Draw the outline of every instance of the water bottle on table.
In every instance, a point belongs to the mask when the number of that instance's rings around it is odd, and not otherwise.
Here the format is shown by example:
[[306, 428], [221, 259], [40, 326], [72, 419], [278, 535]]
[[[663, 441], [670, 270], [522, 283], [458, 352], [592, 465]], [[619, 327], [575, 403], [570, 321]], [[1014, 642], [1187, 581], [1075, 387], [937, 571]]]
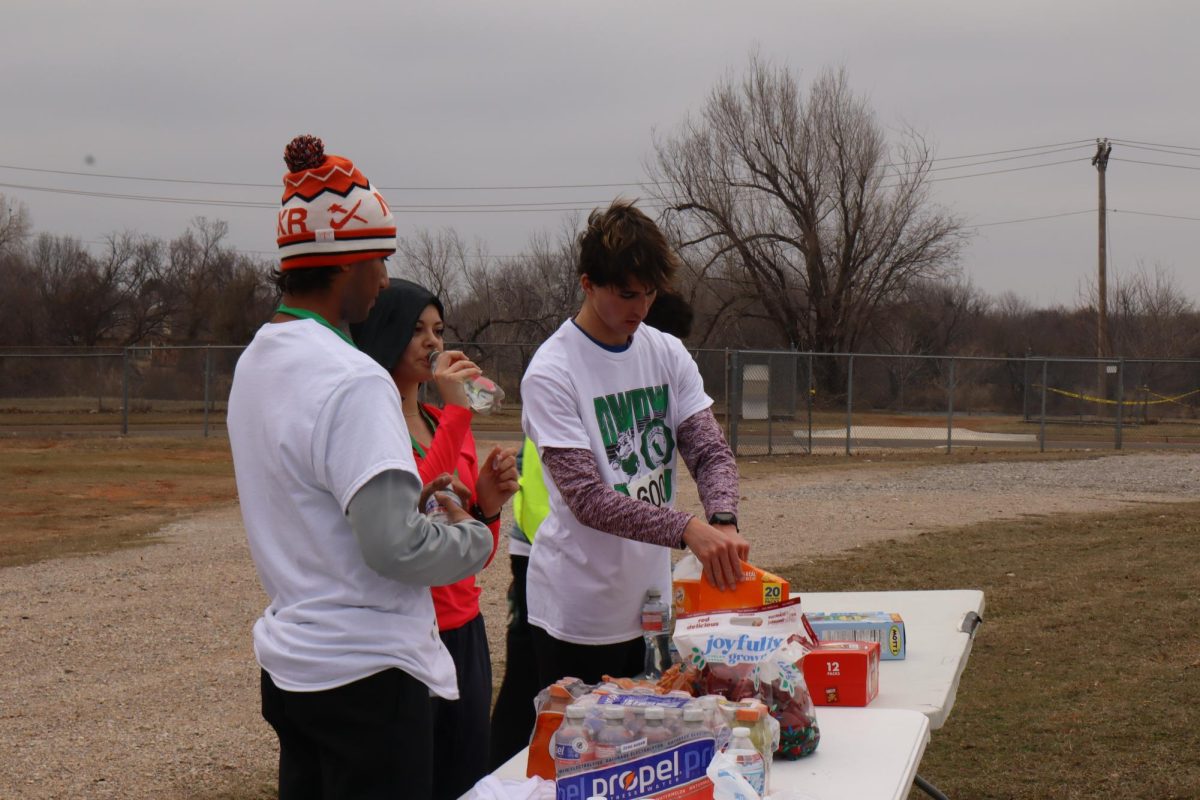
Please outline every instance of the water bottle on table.
[[[499, 386], [489, 379], [481, 375], [466, 382], [464, 386], [470, 408], [477, 414], [488, 415], [500, 409], [505, 393]], [[437, 359], [442, 355], [440, 351], [433, 351], [429, 357], [430, 368], [436, 370]]]
[[641, 621], [646, 652], [643, 672], [646, 677], [656, 678], [661, 676], [663, 672], [671, 666], [671, 609], [663, 599], [660, 590], [653, 588], [647, 591], [641, 613]]
[[567, 707], [563, 723], [555, 733], [552, 742], [556, 773], [560, 772], [564, 769], [581, 764], [594, 758], [590, 732], [585, 724], [586, 710], [581, 706], [573, 705]]
[[732, 733], [732, 737], [725, 752], [735, 760], [738, 770], [741, 775], [760, 797], [765, 797], [766, 780], [764, 759], [752, 742], [750, 729], [743, 727], [735, 727]]

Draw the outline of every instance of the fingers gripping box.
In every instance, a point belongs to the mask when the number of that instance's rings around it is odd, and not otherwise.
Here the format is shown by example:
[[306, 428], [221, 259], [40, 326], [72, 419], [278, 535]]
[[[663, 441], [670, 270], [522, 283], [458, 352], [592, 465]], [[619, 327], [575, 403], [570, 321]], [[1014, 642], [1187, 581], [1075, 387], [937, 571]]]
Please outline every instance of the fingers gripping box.
[[867, 706], [878, 694], [880, 647], [877, 642], [840, 641], [821, 642], [816, 649], [805, 654], [802, 661], [803, 674], [814, 704], [821, 706]]

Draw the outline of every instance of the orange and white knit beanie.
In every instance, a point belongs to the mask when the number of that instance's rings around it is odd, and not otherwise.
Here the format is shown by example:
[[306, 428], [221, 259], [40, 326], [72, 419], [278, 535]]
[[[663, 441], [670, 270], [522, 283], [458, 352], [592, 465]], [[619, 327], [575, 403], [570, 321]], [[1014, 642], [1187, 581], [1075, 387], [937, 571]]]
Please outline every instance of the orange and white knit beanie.
[[284, 189], [277, 224], [277, 242], [280, 252], [282, 270], [339, 265], [374, 258], [385, 258], [396, 251], [396, 228], [394, 218], [384, 198], [349, 159], [325, 154], [322, 141], [316, 137], [305, 135], [294, 138], [285, 149], [284, 158], [289, 170], [283, 179]]

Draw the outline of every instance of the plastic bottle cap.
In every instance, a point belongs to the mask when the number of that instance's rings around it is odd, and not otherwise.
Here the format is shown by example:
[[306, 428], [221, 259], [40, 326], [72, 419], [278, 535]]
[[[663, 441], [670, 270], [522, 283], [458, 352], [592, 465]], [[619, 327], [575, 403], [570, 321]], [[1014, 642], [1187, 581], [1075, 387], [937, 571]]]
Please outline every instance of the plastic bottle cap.
[[614, 719], [624, 720], [625, 712], [622, 706], [606, 705], [602, 711], [603, 718], [607, 720]]
[[661, 720], [665, 719], [665, 712], [663, 708], [659, 707], [649, 707], [645, 709], [644, 715], [647, 720], [655, 719], [656, 720]]
[[704, 717], [704, 709], [697, 707], [685, 707], [683, 711], [683, 719], [687, 722], [703, 721]]
[[743, 736], [749, 739], [751, 732], [749, 728], [739, 726], [732, 729], [732, 735], [735, 737], [739, 737]]
[[577, 705], [572, 705], [567, 707], [566, 712], [566, 716], [575, 719], [582, 719], [586, 717], [586, 710], [583, 706]]

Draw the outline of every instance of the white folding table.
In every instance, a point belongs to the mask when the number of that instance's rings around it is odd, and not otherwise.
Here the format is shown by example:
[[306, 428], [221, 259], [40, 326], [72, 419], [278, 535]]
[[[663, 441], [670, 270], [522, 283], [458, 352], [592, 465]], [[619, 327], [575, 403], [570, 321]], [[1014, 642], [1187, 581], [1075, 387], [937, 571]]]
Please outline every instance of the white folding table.
[[919, 711], [928, 717], [933, 731], [942, 727], [954, 704], [960, 680], [971, 651], [975, 629], [982, 619], [984, 608], [984, 592], [976, 590], [930, 590], [926, 591], [901, 591], [800, 593], [802, 610], [828, 612], [861, 612], [882, 611], [899, 613], [904, 620], [907, 645], [905, 659], [880, 661], [879, 694], [868, 708], [893, 708]]
[[[933, 730], [941, 728], [954, 705], [961, 678], [971, 651], [975, 632], [984, 612], [984, 594], [978, 590], [927, 590], [923, 591], [903, 591], [800, 593], [802, 610], [829, 612], [859, 612], [882, 611], [899, 613], [905, 624], [906, 656], [904, 660], [880, 661], [879, 696], [870, 705], [870, 709], [894, 708], [918, 711], [927, 717]], [[924, 778], [914, 773], [913, 783], [935, 800], [945, 800], [945, 795]], [[825, 708], [819, 708], [817, 724], [823, 723]]]
[[[905, 621], [906, 660], [881, 662], [879, 695], [867, 708], [817, 707], [817, 719], [822, 741], [812, 755], [796, 761], [774, 760], [772, 770], [772, 791], [792, 791], [809, 800], [904, 800], [915, 783], [929, 793], [937, 792], [916, 774], [931, 731], [941, 727], [953, 706], [959, 682], [970, 653], [975, 627], [982, 618], [984, 603], [983, 592], [973, 590], [801, 593], [803, 611], [883, 611], [899, 613]], [[501, 779], [523, 779], [527, 761], [527, 747], [493, 773]]]

